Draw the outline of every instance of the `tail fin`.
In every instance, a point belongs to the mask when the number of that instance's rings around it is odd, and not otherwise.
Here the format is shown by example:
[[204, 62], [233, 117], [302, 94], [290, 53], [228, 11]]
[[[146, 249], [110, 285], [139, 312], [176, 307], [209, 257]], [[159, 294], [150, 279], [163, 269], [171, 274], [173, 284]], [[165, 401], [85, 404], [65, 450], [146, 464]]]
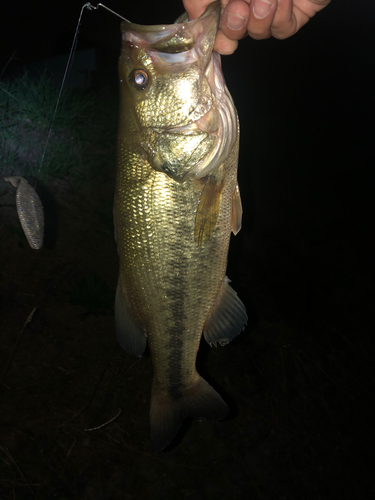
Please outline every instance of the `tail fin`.
[[173, 399], [168, 393], [159, 391], [153, 387], [150, 415], [151, 439], [155, 450], [160, 450], [168, 446], [178, 431], [184, 418], [186, 417], [207, 419], [214, 420], [220, 420], [228, 416], [229, 410], [226, 404], [218, 393], [200, 376], [198, 381], [193, 385], [186, 389], [177, 399]]

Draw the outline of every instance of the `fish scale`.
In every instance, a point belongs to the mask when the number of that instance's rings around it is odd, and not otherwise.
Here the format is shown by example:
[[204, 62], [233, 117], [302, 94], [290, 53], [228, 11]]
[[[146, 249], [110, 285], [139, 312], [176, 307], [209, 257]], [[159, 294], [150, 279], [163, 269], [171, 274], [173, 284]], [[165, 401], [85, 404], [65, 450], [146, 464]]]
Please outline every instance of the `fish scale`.
[[[227, 343], [242, 330], [247, 319], [245, 308], [229, 285], [225, 275], [231, 230], [239, 227], [241, 215], [237, 178], [239, 135], [237, 114], [222, 77], [219, 56], [211, 54], [218, 23], [220, 8], [217, 1], [197, 21], [181, 22], [181, 32], [188, 35], [186, 48], [181, 35], [178, 46], [169, 47], [171, 32], [178, 32], [179, 24], [163, 27], [166, 37], [161, 37], [154, 27], [144, 27], [126, 22], [122, 23], [124, 45], [119, 63], [121, 99], [114, 215], [120, 264], [120, 272], [116, 298], [116, 333], [121, 346], [129, 353], [141, 356], [148, 341], [153, 365], [153, 378], [150, 417], [152, 440], [156, 449], [162, 449], [169, 444], [185, 417], [221, 419], [226, 416], [228, 409], [221, 397], [196, 371], [196, 358], [202, 334], [210, 344]], [[138, 86], [134, 76], [136, 71], [141, 73], [148, 85]], [[195, 121], [186, 127], [192, 115]], [[220, 82], [217, 90], [212, 82]], [[199, 35], [204, 30], [206, 38]], [[186, 60], [183, 65], [181, 53]], [[173, 64], [174, 55], [178, 63]]]

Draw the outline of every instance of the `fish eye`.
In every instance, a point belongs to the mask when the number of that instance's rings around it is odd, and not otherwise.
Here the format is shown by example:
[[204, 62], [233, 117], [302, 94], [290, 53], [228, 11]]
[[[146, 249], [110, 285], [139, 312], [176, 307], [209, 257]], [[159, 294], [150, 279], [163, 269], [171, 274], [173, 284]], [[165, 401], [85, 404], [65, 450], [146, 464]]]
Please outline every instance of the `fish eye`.
[[132, 74], [130, 79], [132, 84], [135, 89], [139, 90], [143, 90], [148, 86], [149, 80], [149, 76], [147, 72], [145, 70], [141, 69], [136, 69]]

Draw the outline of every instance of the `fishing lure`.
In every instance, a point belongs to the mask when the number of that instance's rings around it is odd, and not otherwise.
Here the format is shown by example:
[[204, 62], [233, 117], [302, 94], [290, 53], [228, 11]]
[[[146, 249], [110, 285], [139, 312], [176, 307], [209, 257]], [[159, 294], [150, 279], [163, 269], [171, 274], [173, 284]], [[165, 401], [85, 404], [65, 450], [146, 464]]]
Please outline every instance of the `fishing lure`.
[[[6, 181], [11, 183], [16, 189], [16, 203], [18, 215], [24, 233], [31, 248], [35, 249], [39, 249], [43, 246], [44, 226], [44, 213], [42, 204], [36, 190], [36, 182], [34, 188], [28, 183], [26, 179], [20, 176], [12, 176], [3, 178]], [[76, 30], [68, 60], [53, 115], [49, 129], [41, 160], [37, 174], [38, 179], [48, 144], [54, 121], [64, 85], [66, 80], [74, 53], [76, 48], [80, 23], [84, 9], [92, 10], [96, 10], [101, 6], [125, 21], [127, 20], [101, 3], [99, 3], [95, 6], [88, 2], [82, 6]]]
[[16, 189], [16, 203], [18, 216], [25, 235], [31, 248], [35, 249], [39, 249], [43, 246], [44, 223], [44, 216], [42, 204], [38, 195], [31, 185], [23, 177], [17, 176], [13, 176], [11, 177], [5, 177], [4, 180], [11, 183]]

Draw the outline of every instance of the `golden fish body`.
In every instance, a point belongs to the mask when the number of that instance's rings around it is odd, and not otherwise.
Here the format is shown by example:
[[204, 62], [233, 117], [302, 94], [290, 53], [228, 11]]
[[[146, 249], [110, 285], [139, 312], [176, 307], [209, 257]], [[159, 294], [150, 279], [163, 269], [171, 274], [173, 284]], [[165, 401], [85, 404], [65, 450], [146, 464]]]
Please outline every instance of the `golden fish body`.
[[115, 224], [120, 263], [120, 273], [116, 299], [116, 329], [119, 342], [127, 352], [141, 356], [148, 340], [154, 371], [150, 417], [152, 439], [157, 450], [167, 446], [177, 431], [184, 417], [209, 418], [224, 418], [229, 409], [215, 390], [196, 371], [196, 358], [202, 333], [210, 344], [227, 343], [242, 330], [247, 318], [244, 306], [229, 285], [225, 275], [230, 233], [239, 231], [241, 218], [241, 205], [237, 183], [238, 134], [237, 113], [223, 80], [219, 56], [212, 51], [220, 14], [219, 2], [214, 2], [199, 19], [188, 22], [184, 15], [174, 25], [145, 27], [123, 22], [123, 46], [119, 63], [121, 98], [118, 150], [118, 165], [115, 198]]

